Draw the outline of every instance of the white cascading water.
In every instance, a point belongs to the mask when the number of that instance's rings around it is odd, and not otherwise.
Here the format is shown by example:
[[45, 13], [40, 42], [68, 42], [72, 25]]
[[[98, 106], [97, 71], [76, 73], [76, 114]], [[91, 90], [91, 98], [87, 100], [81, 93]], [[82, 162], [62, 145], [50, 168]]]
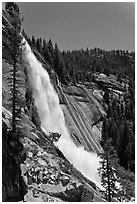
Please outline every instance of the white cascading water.
[[61, 136], [57, 144], [59, 148], [70, 162], [84, 175], [92, 181], [95, 182], [98, 187], [101, 187], [100, 180], [100, 179], [97, 173], [97, 169], [99, 166], [99, 158], [98, 158], [96, 153], [90, 153], [86, 151], [85, 151], [83, 147], [77, 147], [71, 138], [69, 133], [66, 127], [63, 112], [59, 104], [59, 100], [57, 95], [51, 83], [50, 84], [50, 79], [48, 74], [46, 70], [42, 67], [41, 63], [37, 60], [35, 56], [32, 52], [30, 47], [26, 41], [24, 40], [26, 42], [23, 51], [23, 57], [25, 65], [27, 69], [29, 84], [31, 88], [36, 104], [40, 118], [42, 127], [47, 134], [49, 134], [49, 132], [57, 132], [61, 134]]

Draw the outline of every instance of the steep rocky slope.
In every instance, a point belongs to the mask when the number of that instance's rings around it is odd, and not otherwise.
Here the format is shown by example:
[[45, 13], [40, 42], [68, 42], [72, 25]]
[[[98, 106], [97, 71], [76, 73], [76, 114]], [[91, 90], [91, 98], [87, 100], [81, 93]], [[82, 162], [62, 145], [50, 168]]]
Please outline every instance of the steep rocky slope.
[[98, 153], [101, 151], [101, 147], [99, 144], [101, 125], [102, 124], [98, 124], [98, 128], [96, 125], [92, 127], [92, 124], [100, 118], [101, 114], [105, 114], [105, 113], [102, 106], [96, 99], [93, 94], [92, 89], [88, 89], [83, 85], [78, 85], [77, 87], [71, 86], [67, 88], [63, 87], [61, 90], [61, 92], [64, 98], [65, 104], [66, 105], [62, 105], [62, 108], [64, 112], [66, 120], [66, 123], [71, 133], [71, 135], [75, 141], [77, 145], [83, 145], [87, 151], [92, 151]]
[[[78, 202], [87, 201], [97, 201], [101, 200], [99, 192], [95, 184], [90, 181], [74, 168], [72, 164], [67, 160], [57, 147], [56, 148], [47, 135], [42, 131], [38, 131], [36, 127], [30, 120], [30, 118], [23, 113], [19, 121], [20, 130], [18, 143], [15, 143], [15, 141], [10, 141], [6, 133], [10, 127], [11, 114], [8, 110], [3, 107], [3, 148], [3, 201], [13, 201], [24, 200], [28, 202], [31, 201], [58, 201], [56, 202], [65, 201], [80, 201]], [[18, 146], [19, 151], [16, 150]]]
[[[41, 201], [50, 201], [55, 200], [60, 201], [60, 199], [66, 201], [86, 201], [86, 199], [90, 201], [96, 201], [101, 199], [101, 196], [95, 184], [87, 179], [70, 164], [60, 151], [57, 149], [49, 139], [49, 136], [44, 133], [39, 132], [29, 116], [24, 114], [24, 108], [22, 108], [22, 116], [20, 120], [20, 130], [19, 137], [20, 139], [14, 147], [15, 150], [19, 144], [22, 148], [16, 154], [11, 146], [17, 141], [10, 141], [6, 134], [11, 127], [11, 109], [8, 100], [10, 96], [10, 91], [7, 83], [10, 66], [7, 61], [3, 60], [3, 105], [3, 201], [21, 200], [25, 197], [25, 201], [35, 201], [35, 199]], [[101, 135], [95, 134], [93, 139], [91, 135], [89, 142], [86, 138], [86, 134], [90, 135], [91, 125], [91, 118], [88, 118], [87, 122], [83, 124], [82, 115], [86, 110], [79, 108], [79, 112], [75, 112], [75, 106], [78, 107], [78, 102], [70, 96], [75, 97], [74, 88], [77, 95], [81, 95], [82, 101], [86, 101], [81, 88], [73, 87], [64, 87], [64, 89], [64, 93], [60, 91], [59, 95], [66, 98], [66, 105], [61, 104], [63, 111], [64, 109], [65, 119], [69, 129], [76, 144], [79, 145], [84, 145], [86, 150], [99, 152], [100, 144], [96, 150], [92, 149], [92, 143], [95, 147], [98, 143], [98, 138]], [[14, 177], [18, 185], [14, 186], [14, 179], [11, 178], [11, 168], [14, 173]], [[24, 94], [26, 89], [23, 87], [20, 91]], [[70, 95], [66, 95], [65, 91], [69, 91]], [[37, 195], [33, 195], [33, 191], [37, 191]], [[97, 120], [100, 115], [97, 111]], [[10, 169], [7, 168], [10, 160]], [[96, 117], [96, 113], [95, 111], [94, 117]], [[39, 173], [41, 177], [39, 180]], [[63, 184], [60, 182], [67, 182]], [[90, 106], [94, 109], [94, 107]]]
[[77, 145], [79, 146], [81, 145], [85, 147], [85, 150], [93, 152], [99, 153], [103, 150], [100, 144], [101, 134], [102, 120], [104, 115], [105, 117], [106, 113], [105, 107], [106, 108], [107, 108], [105, 102], [104, 104], [104, 100], [103, 96], [107, 86], [107, 88], [110, 94], [115, 95], [117, 97], [123, 93], [123, 89], [122, 85], [118, 83], [116, 77], [112, 75], [109, 78], [105, 75], [100, 74], [96, 74], [95, 82], [88, 83], [82, 84], [78, 84], [75, 86], [68, 86], [62, 85], [58, 83], [57, 89], [56, 89], [59, 97], [61, 106], [63, 110], [65, 117], [66, 124], [71, 134], [71, 136]]

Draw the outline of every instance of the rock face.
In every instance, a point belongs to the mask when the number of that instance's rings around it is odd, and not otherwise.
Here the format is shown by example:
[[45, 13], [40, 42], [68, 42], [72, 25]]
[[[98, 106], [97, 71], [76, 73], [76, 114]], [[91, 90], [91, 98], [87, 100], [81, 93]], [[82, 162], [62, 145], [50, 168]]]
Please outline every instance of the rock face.
[[3, 197], [3, 201], [21, 201], [23, 200], [27, 202], [48, 202], [52, 201], [56, 202], [67, 201], [77, 201], [82, 202], [95, 201], [96, 197], [100, 198], [96, 189], [96, 185], [91, 182], [75, 169], [58, 149], [54, 145], [45, 133], [37, 129], [37, 127], [31, 122], [29, 117], [22, 112], [21, 117], [19, 120], [20, 132], [18, 141], [15, 145], [15, 141], [10, 141], [8, 133], [10, 127], [11, 113], [7, 109], [3, 107], [3, 162], [2, 171], [3, 175], [2, 183]]
[[68, 86], [62, 85], [58, 83], [56, 90], [58, 94], [60, 101], [61, 106], [63, 110], [65, 118], [65, 121], [73, 139], [77, 146], [81, 145], [84, 146], [85, 150], [98, 153], [102, 152], [102, 148], [100, 144], [101, 134], [102, 122], [103, 118], [106, 114], [106, 110], [107, 106], [104, 100], [104, 95], [106, 91], [113, 97], [114, 95], [117, 97], [123, 94], [123, 85], [117, 81], [117, 77], [113, 75], [107, 76], [103, 74], [96, 73], [94, 77], [94, 82], [86, 83], [82, 84], [78, 84], [74, 86], [70, 85]]
[[[100, 90], [93, 86], [93, 84], [89, 84], [88, 86], [80, 84], [76, 85], [78, 86], [71, 86], [67, 87], [63, 86], [62, 87], [58, 87], [58, 94], [60, 98], [60, 102], [65, 116], [65, 120], [70, 133], [75, 142], [78, 146], [80, 145], [84, 146], [87, 151], [92, 151], [97, 153], [101, 153], [102, 149], [99, 142], [101, 137], [101, 121], [98, 121], [100, 117], [106, 114], [102, 104], [103, 104], [103, 97]], [[96, 124], [97, 125], [92, 126], [92, 124]]]

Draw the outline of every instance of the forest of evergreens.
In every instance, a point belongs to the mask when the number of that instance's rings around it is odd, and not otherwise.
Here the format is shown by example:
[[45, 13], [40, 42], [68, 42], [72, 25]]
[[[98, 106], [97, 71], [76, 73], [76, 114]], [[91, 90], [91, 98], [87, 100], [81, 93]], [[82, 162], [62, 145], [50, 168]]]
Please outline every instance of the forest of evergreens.
[[70, 83], [74, 84], [80, 82], [91, 81], [92, 79], [93, 73], [97, 72], [106, 74], [107, 75], [113, 74], [118, 76], [118, 80], [120, 81], [125, 78], [132, 78], [131, 82], [132, 80], [134, 83], [134, 72], [135, 54], [134, 52], [130, 52], [127, 50], [113, 50], [109, 51], [98, 48], [76, 50], [70, 51], [60, 51], [56, 42], [54, 47], [51, 39], [47, 41], [46, 42], [46, 39], [39, 38], [35, 38], [33, 35], [30, 39], [23, 30], [24, 35], [31, 46], [39, 52], [43, 57], [48, 64], [54, 68], [59, 77], [61, 82], [64, 83], [68, 84]]

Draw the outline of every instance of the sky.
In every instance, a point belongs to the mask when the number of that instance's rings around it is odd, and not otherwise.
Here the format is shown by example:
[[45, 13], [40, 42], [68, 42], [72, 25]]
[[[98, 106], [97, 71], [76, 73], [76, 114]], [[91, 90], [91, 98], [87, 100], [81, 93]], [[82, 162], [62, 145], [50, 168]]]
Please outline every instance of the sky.
[[60, 50], [70, 50], [92, 48], [96, 47], [108, 50], [119, 49], [133, 51], [135, 50], [135, 2], [18, 2], [17, 4], [19, 5], [22, 17], [24, 17], [23, 26], [24, 29], [30, 38], [33, 34], [36, 38], [37, 37], [45, 38], [47, 40], [51, 39], [53, 43], [57, 43]]

